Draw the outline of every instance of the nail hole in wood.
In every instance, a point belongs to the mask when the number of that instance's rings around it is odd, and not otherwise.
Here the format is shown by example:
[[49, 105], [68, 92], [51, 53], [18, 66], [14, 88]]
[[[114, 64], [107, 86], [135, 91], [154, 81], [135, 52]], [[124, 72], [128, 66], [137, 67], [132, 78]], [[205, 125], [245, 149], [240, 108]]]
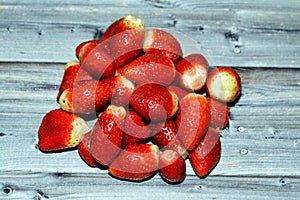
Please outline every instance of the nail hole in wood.
[[6, 195], [11, 195], [13, 192], [13, 188], [10, 187], [10, 186], [6, 186], [2, 188], [2, 192]]

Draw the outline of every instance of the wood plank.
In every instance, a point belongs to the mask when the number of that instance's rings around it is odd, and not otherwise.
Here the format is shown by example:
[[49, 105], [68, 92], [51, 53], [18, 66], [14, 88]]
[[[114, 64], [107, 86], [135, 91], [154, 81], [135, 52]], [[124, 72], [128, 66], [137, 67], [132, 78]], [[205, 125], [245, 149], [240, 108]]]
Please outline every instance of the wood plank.
[[143, 183], [125, 182], [121, 182], [110, 177], [99, 174], [90, 173], [86, 174], [28, 173], [29, 174], [17, 173], [13, 174], [7, 173], [0, 173], [0, 188], [6, 192], [0, 192], [0, 198], [7, 199], [51, 199], [55, 200], [62, 199], [148, 199], [168, 199], [172, 198], [177, 199], [225, 199], [276, 199], [287, 199], [291, 200], [299, 198], [300, 184], [299, 178], [291, 177], [230, 177], [211, 176], [205, 179], [201, 179], [192, 176], [188, 176], [184, 183], [178, 186], [174, 186], [161, 182], [159, 177], [155, 177]]
[[[2, 3], [0, 23], [1, 46], [6, 51], [0, 51], [0, 62], [49, 62], [60, 63], [75, 59], [74, 52], [76, 45], [83, 41], [93, 38], [97, 33], [101, 34], [110, 23], [116, 19], [131, 13], [141, 16], [145, 21], [147, 27], [161, 28], [186, 35], [181, 38], [186, 54], [197, 51], [207, 55], [211, 65], [221, 65], [238, 66], [299, 68], [300, 48], [299, 32], [300, 28], [300, 15], [298, 11], [299, 3], [294, 1], [287, 2], [275, 1], [258, 4], [256, 1], [252, 3], [238, 3], [234, 0], [230, 3], [221, 2], [213, 4], [209, 2], [199, 3], [195, 1], [190, 1], [183, 3], [179, 1], [149, 1], [142, 3], [125, 2], [123, 7], [116, 2], [102, 5], [92, 0], [89, 4], [78, 3], [71, 6], [57, 2], [47, 4], [47, 7], [36, 2], [28, 3], [24, 1], [20, 3]], [[236, 48], [240, 48], [240, 53], [235, 53]], [[198, 12], [190, 12], [193, 7]], [[279, 6], [271, 6], [274, 2]], [[184, 39], [189, 38], [189, 43]]]

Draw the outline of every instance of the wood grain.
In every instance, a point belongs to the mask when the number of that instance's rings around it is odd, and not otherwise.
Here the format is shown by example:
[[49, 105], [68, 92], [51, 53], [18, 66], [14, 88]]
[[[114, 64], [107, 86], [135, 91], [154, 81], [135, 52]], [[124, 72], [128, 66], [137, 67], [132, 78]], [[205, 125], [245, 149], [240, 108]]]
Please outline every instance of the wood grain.
[[[131, 1], [121, 3], [115, 1], [105, 4], [94, 1], [87, 3], [67, 1], [64, 5], [59, 0], [42, 4], [37, 1], [20, 1], [8, 3], [4, 1], [1, 8], [0, 35], [1, 46], [6, 51], [0, 51], [0, 62], [65, 62], [74, 59], [74, 48], [80, 43], [98, 36], [115, 20], [130, 13], [142, 17], [145, 21], [147, 27], [154, 28], [163, 28], [170, 31], [175, 31], [189, 38], [190, 43], [182, 42], [182, 46], [189, 50], [192, 45], [193, 51], [186, 51], [186, 54], [199, 50], [208, 56], [211, 65], [219, 65], [238, 66], [299, 68], [299, 62], [300, 43], [299, 36], [300, 24], [299, 3], [292, 1], [274, 1], [275, 6], [269, 6], [273, 3], [257, 1], [242, 3], [238, 1], [212, 3], [208, 0], [200, 3], [196, 1], [145, 1], [141, 2]], [[138, 10], [139, 6], [143, 8]]]
[[[281, 199], [298, 199], [300, 195], [300, 139], [299, 135], [300, 123], [300, 42], [299, 38], [300, 24], [299, 2], [294, 0], [251, 1], [167, 0], [122, 0], [103, 1], [91, 0], [87, 1], [77, 0], [55, 0], [42, 2], [38, 0], [0, 0], [0, 199], [119, 199], [225, 199]], [[185, 54], [196, 52], [203, 53], [208, 59], [211, 66], [227, 65], [235, 67], [242, 80], [242, 94], [237, 104], [231, 108], [229, 127], [222, 131], [222, 156], [218, 165], [207, 178], [201, 179], [195, 175], [189, 162], [187, 160], [187, 178], [181, 185], [168, 185], [157, 174], [149, 180], [140, 183], [123, 181], [110, 177], [105, 170], [88, 167], [81, 159], [76, 150], [58, 153], [42, 153], [36, 146], [38, 141], [37, 132], [44, 115], [51, 110], [58, 108], [56, 98], [65, 63], [76, 58], [74, 52], [76, 45], [83, 41], [99, 37], [111, 22], [130, 13], [142, 16], [148, 28], [161, 28], [174, 34], [179, 38]], [[91, 128], [95, 121], [89, 118], [88, 124]]]

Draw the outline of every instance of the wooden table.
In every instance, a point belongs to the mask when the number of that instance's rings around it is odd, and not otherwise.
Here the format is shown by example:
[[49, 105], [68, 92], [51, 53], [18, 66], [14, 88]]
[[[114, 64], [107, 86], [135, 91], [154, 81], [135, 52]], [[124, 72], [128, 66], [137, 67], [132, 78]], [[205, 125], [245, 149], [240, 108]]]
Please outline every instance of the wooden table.
[[[250, 1], [168, 0], [147, 0], [143, 1], [123, 0], [102, 1], [54, 0], [42, 3], [38, 0], [0, 0], [0, 190], [0, 199], [158, 199], [293, 199], [298, 199], [300, 195], [300, 60], [300, 2], [295, 0], [280, 1], [274, 0], [270, 1], [254, 0]], [[222, 156], [219, 164], [206, 179], [196, 177], [188, 161], [186, 181], [178, 185], [167, 185], [158, 175], [147, 181], [139, 183], [122, 181], [110, 177], [106, 171], [89, 168], [80, 158], [76, 150], [55, 154], [51, 153], [47, 154], [41, 152], [36, 148], [38, 128], [45, 113], [59, 107], [55, 99], [62, 76], [65, 63], [75, 58], [74, 51], [76, 45], [83, 41], [99, 37], [111, 22], [128, 14], [134, 14], [143, 18], [147, 27], [161, 28], [181, 34], [190, 41], [194, 41], [191, 46], [181, 40], [185, 53], [193, 51], [195, 47], [208, 58], [211, 66], [233, 66], [242, 78], [242, 95], [238, 103], [231, 110], [229, 127], [222, 132]]]

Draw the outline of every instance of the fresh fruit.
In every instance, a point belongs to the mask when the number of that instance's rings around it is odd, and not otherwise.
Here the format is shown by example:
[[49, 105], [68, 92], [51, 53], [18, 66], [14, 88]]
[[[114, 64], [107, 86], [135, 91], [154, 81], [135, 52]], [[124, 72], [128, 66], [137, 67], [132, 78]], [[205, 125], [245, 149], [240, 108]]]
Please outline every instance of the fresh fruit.
[[156, 173], [158, 169], [159, 155], [160, 154], [159, 149], [156, 145], [152, 144], [134, 144], [125, 147], [121, 152], [119, 156], [113, 161], [108, 170], [110, 175], [120, 179], [130, 180], [137, 181], [142, 181], [147, 179]]
[[215, 129], [209, 128], [206, 135], [205, 136], [201, 141], [197, 147], [190, 153], [189, 158], [191, 164], [195, 172], [198, 176], [203, 178], [207, 176], [217, 164], [219, 162], [221, 155], [221, 149], [220, 134]]
[[89, 133], [84, 134], [83, 138], [79, 144], [78, 145], [78, 151], [80, 156], [84, 161], [87, 164], [91, 167], [97, 167], [98, 165], [97, 161], [96, 161], [91, 153], [90, 146], [90, 140], [91, 132], [87, 132]]
[[167, 87], [170, 91], [174, 92], [177, 96], [179, 101], [182, 97], [183, 97], [189, 93], [189, 92], [175, 85], [170, 85]]
[[124, 19], [122, 18], [119, 19], [110, 24], [104, 32], [101, 38], [102, 40], [106, 40], [110, 38], [112, 35], [115, 28], [120, 22], [121, 21]]
[[39, 149], [43, 151], [55, 151], [72, 148], [77, 146], [82, 139], [83, 135], [87, 133], [90, 130], [85, 120], [71, 113], [66, 112], [60, 109], [56, 109], [49, 112], [45, 115], [38, 131], [38, 140], [39, 138], [38, 145]]
[[142, 51], [143, 41], [145, 29], [144, 25], [144, 21], [140, 18], [136, 16], [132, 15], [127, 15], [127, 16], [119, 20], [116, 23], [109, 39], [110, 46], [111, 52], [116, 64], [117, 68], [121, 67], [125, 64], [137, 57]]
[[67, 63], [65, 67], [63, 78], [60, 85], [59, 91], [57, 97], [57, 102], [59, 102], [59, 99], [63, 91], [74, 86], [76, 84], [82, 81], [93, 80], [93, 76], [92, 78], [86, 71], [82, 70], [81, 66], [80, 66], [79, 62], [78, 62], [74, 60]]
[[239, 75], [234, 69], [227, 67], [219, 67], [221, 68], [216, 68], [211, 71], [208, 76], [206, 87], [207, 92], [210, 97], [219, 101], [221, 101], [227, 103], [233, 102], [239, 95], [241, 91], [241, 80]]
[[174, 36], [167, 32], [162, 30], [157, 29], [153, 29], [151, 30], [147, 30], [145, 34], [143, 45], [143, 51], [146, 53], [154, 53], [162, 55], [167, 57], [173, 61], [174, 62], [178, 61], [181, 56], [183, 55], [180, 43], [177, 40]]
[[170, 120], [170, 119], [165, 122], [156, 123], [151, 126], [152, 134], [152, 139], [155, 144], [161, 149], [166, 150], [164, 149], [169, 149], [173, 150], [177, 152], [185, 159], [188, 153], [179, 140], [177, 136], [177, 131], [178, 131], [176, 123], [172, 120]]
[[148, 84], [142, 85], [136, 88], [133, 93], [131, 97], [129, 102], [133, 109], [145, 119], [154, 121], [165, 120], [173, 116], [176, 112], [178, 108], [178, 99], [176, 95], [165, 87], [158, 84], [152, 83]]
[[77, 84], [73, 87], [66, 90], [61, 94], [59, 101], [62, 109], [70, 112], [84, 114], [89, 114], [94, 113], [104, 107], [111, 99], [116, 82], [116, 78], [103, 79], [99, 81], [93, 80], [82, 82]]
[[210, 109], [207, 101], [205, 97], [199, 94], [191, 93], [183, 97], [179, 102], [179, 107], [178, 112], [176, 118], [176, 122], [178, 129], [178, 136], [183, 145], [188, 151], [192, 151], [198, 144], [205, 134], [209, 126], [210, 122]]
[[165, 181], [169, 183], [176, 184], [183, 182], [186, 176], [186, 165], [185, 161], [176, 151], [170, 150], [165, 150], [160, 154], [159, 161], [159, 171], [160, 175]]
[[88, 43], [84, 45], [81, 49], [81, 53], [79, 57], [80, 62], [83, 69], [91, 74], [95, 79], [100, 80], [101, 78], [105, 78], [114, 76], [115, 72], [115, 63], [113, 57], [112, 57], [108, 46], [108, 42], [107, 41], [103, 41], [103, 42], [97, 44], [93, 43]]
[[112, 105], [109, 105], [105, 111], [101, 113], [91, 132], [91, 137], [90, 146], [91, 152], [96, 161], [105, 167], [111, 163], [121, 150], [123, 138], [124, 120], [126, 115], [126, 111], [124, 107], [120, 107]]
[[111, 100], [111, 104], [113, 105], [122, 106], [126, 106], [129, 104], [129, 100], [135, 88], [135, 85], [129, 80], [123, 76], [117, 76], [116, 79], [116, 85], [113, 91], [113, 94]]
[[125, 129], [124, 133], [123, 146], [126, 146], [140, 142], [144, 140], [149, 137], [150, 131], [150, 130], [141, 117], [134, 111], [133, 110], [129, 110], [127, 113], [125, 120]]
[[175, 65], [177, 73], [177, 80], [181, 86], [182, 87], [188, 90], [194, 91], [198, 91], [205, 85], [208, 74], [208, 65], [207, 61], [203, 55], [199, 54], [191, 54], [178, 61]]
[[175, 67], [173, 63], [170, 59], [164, 57], [158, 54], [145, 54], [135, 59], [123, 67], [117, 70], [115, 74], [119, 74], [123, 75], [138, 85], [150, 83], [154, 83], [164, 85], [168, 85], [174, 80], [175, 76]]
[[75, 52], [76, 57], [79, 59], [81, 50], [84, 45], [88, 43], [91, 43], [97, 45], [103, 41], [100, 40], [87, 40], [89, 41], [85, 41], [81, 43], [76, 47]]
[[210, 127], [215, 128], [222, 129], [226, 127], [229, 121], [229, 117], [230, 107], [218, 101], [214, 100], [210, 98], [207, 98], [208, 103], [210, 107], [211, 120], [210, 121]]

